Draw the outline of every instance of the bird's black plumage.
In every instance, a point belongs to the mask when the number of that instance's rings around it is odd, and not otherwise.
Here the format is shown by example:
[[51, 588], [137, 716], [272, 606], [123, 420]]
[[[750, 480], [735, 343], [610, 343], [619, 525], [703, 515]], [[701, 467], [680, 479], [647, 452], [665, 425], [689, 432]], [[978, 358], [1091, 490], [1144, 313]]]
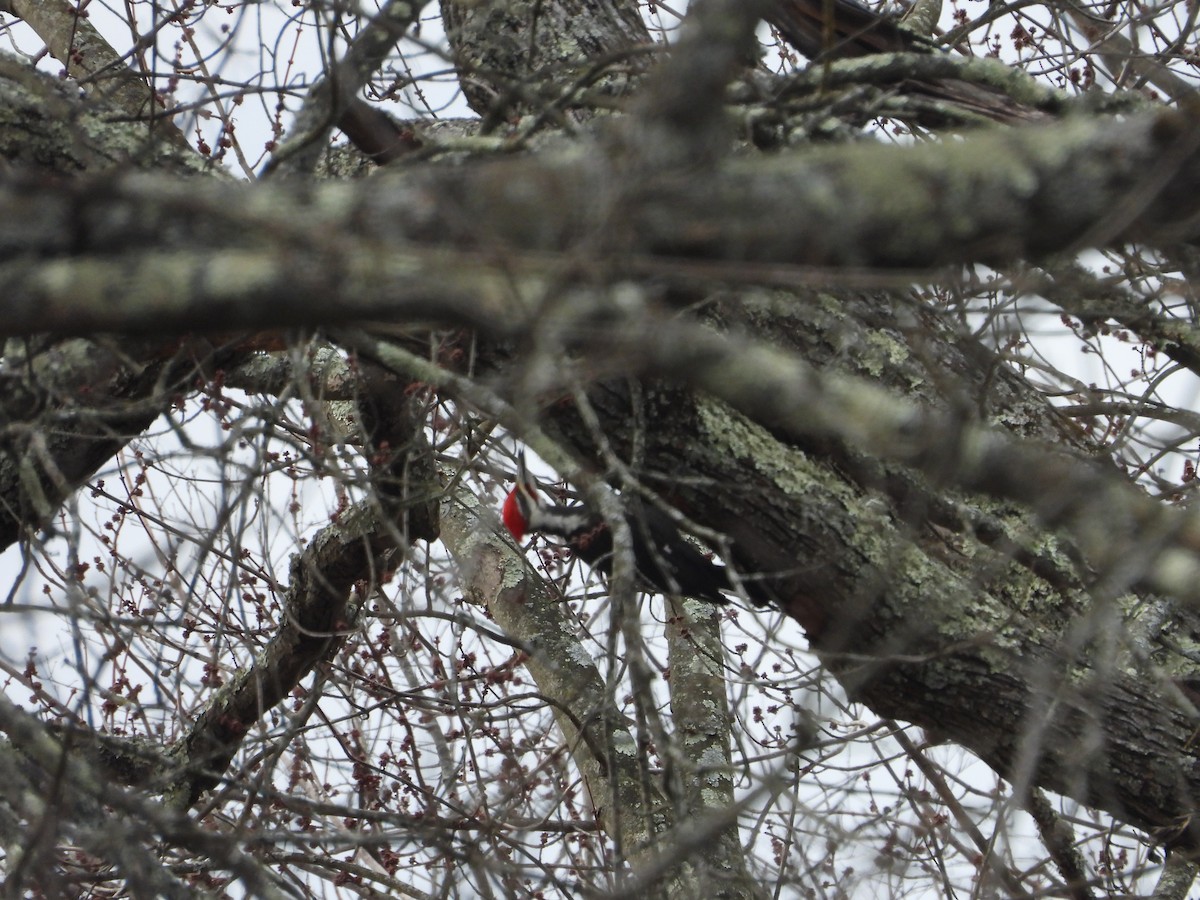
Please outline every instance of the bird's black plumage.
[[[716, 603], [728, 602], [723, 592], [734, 591], [725, 568], [715, 563], [685, 538], [669, 515], [653, 505], [634, 500], [626, 502], [626, 521], [630, 531], [635, 566], [641, 588], [651, 592], [693, 597]], [[604, 519], [581, 504], [558, 506], [543, 500], [538, 494], [536, 486], [526, 473], [523, 458], [520, 463], [517, 484], [507, 497], [503, 510], [503, 521], [518, 542], [529, 532], [550, 534], [563, 539], [574, 555], [605, 576], [611, 575], [614, 548], [612, 532]]]

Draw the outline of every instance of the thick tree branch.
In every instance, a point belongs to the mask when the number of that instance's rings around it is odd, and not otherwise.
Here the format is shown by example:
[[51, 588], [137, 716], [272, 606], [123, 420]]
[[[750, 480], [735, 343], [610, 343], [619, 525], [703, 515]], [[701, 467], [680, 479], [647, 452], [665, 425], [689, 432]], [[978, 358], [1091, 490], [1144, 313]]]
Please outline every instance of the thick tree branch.
[[727, 694], [725, 651], [721, 641], [722, 610], [702, 601], [664, 597], [668, 610], [667, 637], [669, 654], [672, 720], [680, 759], [674, 761], [671, 771], [679, 770], [676, 805], [685, 811], [678, 820], [696, 824], [700, 829], [724, 818], [724, 828], [712, 830], [709, 850], [694, 862], [700, 892], [733, 898], [755, 898], [761, 896], [747, 870], [736, 817], [725, 819], [724, 812], [736, 807], [734, 765], [731, 753], [731, 733], [734, 723]]
[[897, 84], [910, 80], [952, 79], [994, 89], [1024, 106], [1059, 116], [1070, 108], [1070, 97], [1047, 86], [1020, 70], [988, 57], [958, 57], [942, 54], [894, 52], [836, 60], [820, 66], [811, 66], [783, 77], [778, 84], [778, 96], [780, 100], [810, 95], [829, 90], [865, 84]]
[[[728, 163], [698, 179], [681, 170], [625, 201], [620, 223], [608, 222], [611, 169], [600, 153], [507, 161], [464, 168], [430, 167], [387, 181], [370, 180], [297, 191], [294, 186], [191, 185], [144, 175], [54, 184], [13, 175], [0, 181], [0, 204], [16, 213], [0, 222], [0, 278], [10, 306], [2, 332], [135, 328], [151, 319], [161, 330], [203, 326], [218, 305], [230, 327], [327, 320], [331, 304], [352, 314], [387, 314], [389, 305], [361, 295], [373, 274], [392, 279], [391, 289], [402, 288], [395, 256], [417, 243], [505, 256], [514, 270], [550, 274], [554, 260], [522, 257], [521, 252], [570, 250], [580, 238], [620, 225], [623, 245], [636, 247], [643, 270], [673, 259], [704, 259], [707, 263], [925, 268], [969, 260], [996, 262], [1132, 240], [1167, 243], [1200, 237], [1200, 218], [1192, 198], [1200, 195], [1200, 133], [1185, 114], [1166, 112], [1119, 121], [1081, 118], [1052, 126], [979, 134], [959, 142], [915, 147], [860, 146]], [[744, 278], [782, 276], [774, 270], [728, 268]], [[402, 316], [414, 292], [400, 290], [394, 308]], [[328, 242], [330, 234], [354, 238]]]
[[[194, 804], [202, 792], [216, 785], [251, 727], [287, 695], [317, 663], [329, 657], [353, 627], [359, 605], [385, 571], [396, 546], [390, 530], [381, 526], [370, 511], [360, 508], [343, 515], [339, 524], [329, 526], [293, 561], [291, 582], [283, 599], [283, 613], [280, 628], [255, 661], [215, 695], [184, 736], [168, 751], [180, 767], [165, 794], [170, 805], [182, 809]], [[414, 530], [427, 539], [433, 535]]]
[[651, 360], [651, 371], [674, 376], [687, 372], [686, 381], [725, 401], [776, 433], [801, 438], [835, 437], [873, 455], [915, 467], [933, 481], [1019, 502], [1038, 513], [1045, 525], [1067, 528], [1095, 572], [1122, 571], [1130, 584], [1200, 604], [1200, 514], [1167, 506], [1144, 494], [1111, 468], [1058, 448], [1020, 441], [995, 428], [965, 420], [962, 411], [922, 408], [860, 379], [818, 370], [792, 355], [696, 329], [687, 334], [644, 326], [637, 328], [633, 346], [623, 343], [613, 349], [624, 357]]

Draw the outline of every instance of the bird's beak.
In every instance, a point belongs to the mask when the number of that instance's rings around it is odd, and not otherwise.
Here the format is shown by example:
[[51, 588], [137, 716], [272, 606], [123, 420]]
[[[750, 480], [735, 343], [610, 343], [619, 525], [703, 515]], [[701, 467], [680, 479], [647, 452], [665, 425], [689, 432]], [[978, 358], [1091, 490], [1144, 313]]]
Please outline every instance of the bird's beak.
[[536, 484], [533, 480], [529, 478], [527, 471], [524, 452], [522, 451], [518, 458], [517, 485], [517, 490], [528, 497], [532, 500], [536, 501]]

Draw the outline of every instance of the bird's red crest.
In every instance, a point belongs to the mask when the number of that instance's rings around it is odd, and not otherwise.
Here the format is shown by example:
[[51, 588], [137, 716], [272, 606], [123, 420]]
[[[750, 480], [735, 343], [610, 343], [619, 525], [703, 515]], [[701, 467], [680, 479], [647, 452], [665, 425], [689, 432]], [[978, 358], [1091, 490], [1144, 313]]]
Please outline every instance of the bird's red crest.
[[519, 485], [509, 493], [502, 507], [502, 519], [504, 524], [518, 544], [523, 540], [528, 526], [526, 519], [521, 510], [518, 496]]

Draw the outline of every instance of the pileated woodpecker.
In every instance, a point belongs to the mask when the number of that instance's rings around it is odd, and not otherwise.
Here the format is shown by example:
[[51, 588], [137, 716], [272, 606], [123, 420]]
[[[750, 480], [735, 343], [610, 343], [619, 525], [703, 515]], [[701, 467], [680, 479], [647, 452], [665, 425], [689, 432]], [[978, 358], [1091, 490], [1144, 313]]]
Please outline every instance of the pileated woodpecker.
[[[723, 592], [734, 591], [725, 568], [712, 562], [684, 538], [670, 517], [654, 506], [640, 503], [625, 514], [632, 538], [634, 559], [641, 590], [703, 599], [715, 603], [728, 602]], [[518, 544], [529, 533], [543, 533], [562, 538], [573, 554], [606, 576], [612, 572], [613, 536], [603, 519], [582, 504], [558, 506], [539, 498], [536, 482], [527, 475], [523, 456], [519, 459], [517, 483], [506, 499], [502, 511], [503, 522]]]

